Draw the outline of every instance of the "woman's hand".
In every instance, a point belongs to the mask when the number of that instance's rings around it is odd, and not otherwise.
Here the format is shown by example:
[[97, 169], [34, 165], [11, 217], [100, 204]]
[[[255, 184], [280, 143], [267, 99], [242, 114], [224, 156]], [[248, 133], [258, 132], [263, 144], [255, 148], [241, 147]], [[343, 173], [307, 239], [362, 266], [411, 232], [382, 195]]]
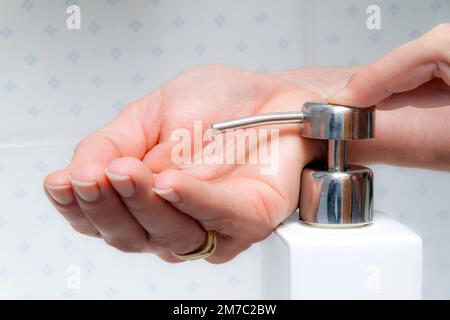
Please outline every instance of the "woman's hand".
[[[101, 237], [113, 246], [127, 252], [154, 252], [166, 261], [177, 262], [170, 252], [182, 254], [194, 251], [202, 246], [205, 240], [205, 230], [215, 230], [218, 234], [217, 252], [206, 260], [215, 263], [228, 261], [252, 244], [265, 238], [283, 220], [297, 208], [300, 176], [303, 165], [323, 157], [323, 145], [316, 141], [300, 138], [298, 125], [282, 126], [279, 135], [279, 170], [271, 175], [261, 175], [261, 165], [205, 165], [179, 166], [174, 163], [171, 154], [176, 142], [171, 140], [171, 134], [178, 129], [186, 129], [194, 136], [194, 121], [202, 121], [203, 131], [214, 122], [257, 113], [299, 110], [304, 101], [321, 101], [323, 96], [328, 96], [331, 103], [360, 106], [376, 105], [380, 109], [392, 109], [409, 105], [421, 107], [447, 107], [429, 109], [405, 108], [377, 112], [376, 138], [368, 141], [352, 141], [350, 159], [356, 163], [380, 162], [445, 170], [450, 170], [450, 154], [448, 117], [450, 100], [449, 25], [441, 25], [422, 37], [397, 49], [375, 64], [360, 68], [315, 68], [264, 75], [221, 66], [210, 66], [197, 69], [176, 78], [156, 91], [127, 107], [110, 125], [86, 138], [77, 147], [71, 163], [64, 169], [52, 173], [45, 179], [45, 189], [50, 200], [75, 229], [84, 234]], [[209, 145], [202, 144], [200, 153]], [[339, 92], [330, 96], [329, 92]]]
[[430, 108], [450, 105], [450, 23], [439, 25], [421, 37], [411, 42], [405, 44], [394, 50], [377, 62], [361, 68], [352, 75], [344, 89], [332, 95], [327, 99], [331, 103], [363, 107], [374, 105], [379, 109], [392, 109], [407, 106]]
[[101, 237], [112, 246], [127, 252], [154, 252], [166, 261], [177, 262], [170, 252], [182, 254], [197, 250], [205, 242], [205, 230], [215, 230], [218, 235], [218, 245], [215, 253], [206, 260], [215, 263], [228, 261], [252, 244], [267, 237], [277, 225], [296, 209], [298, 200], [300, 175], [304, 165], [322, 156], [323, 150], [321, 143], [299, 138], [299, 126], [293, 125], [280, 127], [279, 138], [279, 169], [271, 175], [261, 175], [261, 165], [207, 165], [202, 163], [190, 166], [179, 166], [174, 163], [171, 155], [175, 142], [171, 140], [171, 134], [178, 129], [185, 128], [194, 136], [194, 121], [201, 121], [204, 131], [214, 122], [257, 113], [298, 110], [305, 101], [318, 101], [321, 97], [290, 82], [279, 79], [272, 75], [265, 75], [222, 66], [209, 66], [194, 70], [178, 77], [154, 92], [129, 106], [109, 125], [80, 142], [69, 166], [52, 173], [45, 179], [45, 190], [52, 203], [77, 231], [88, 235]]

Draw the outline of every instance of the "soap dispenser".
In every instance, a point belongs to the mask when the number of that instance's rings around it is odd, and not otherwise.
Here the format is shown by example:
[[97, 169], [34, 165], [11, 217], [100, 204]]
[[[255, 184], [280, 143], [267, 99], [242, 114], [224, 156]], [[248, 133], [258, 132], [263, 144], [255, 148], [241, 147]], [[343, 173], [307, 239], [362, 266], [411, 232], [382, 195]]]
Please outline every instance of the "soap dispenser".
[[373, 211], [373, 171], [366, 167], [350, 164], [348, 158], [349, 140], [371, 139], [375, 135], [375, 108], [362, 108], [307, 102], [300, 111], [261, 114], [214, 123], [212, 128], [221, 131], [272, 124], [284, 124], [301, 123], [301, 137], [327, 140], [327, 158], [321, 163], [313, 163], [304, 168], [301, 174], [301, 185], [298, 211], [278, 227], [269, 238], [262, 242], [261, 274], [262, 278], [262, 298], [269, 299], [420, 299], [422, 287], [422, 242], [420, 237], [385, 213]]

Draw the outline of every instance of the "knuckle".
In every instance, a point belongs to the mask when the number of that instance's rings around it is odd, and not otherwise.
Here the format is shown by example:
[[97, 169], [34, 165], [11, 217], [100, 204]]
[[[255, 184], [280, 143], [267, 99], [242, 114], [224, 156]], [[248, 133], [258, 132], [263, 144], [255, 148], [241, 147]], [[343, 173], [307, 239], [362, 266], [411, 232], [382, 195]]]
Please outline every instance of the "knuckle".
[[170, 240], [166, 239], [158, 238], [156, 238], [152, 236], [151, 238], [150, 236], [149, 242], [151, 247], [158, 247], [165, 248], [169, 246]]
[[230, 261], [233, 259], [242, 252], [248, 249], [251, 245], [251, 243], [243, 242], [241, 243], [237, 246], [231, 249], [225, 250], [227, 251], [219, 255], [215, 254], [205, 259], [208, 262], [212, 264], [222, 264]]
[[100, 237], [100, 234], [98, 232], [91, 230], [77, 230], [80, 234], [91, 237], [96, 237], [96, 238]]
[[[353, 85], [356, 85], [358, 82], [365, 81], [374, 77], [378, 78], [385, 73], [387, 69], [392, 63], [392, 58], [390, 55], [386, 55], [378, 60], [365, 66], [364, 66], [353, 74], [350, 79]], [[371, 92], [367, 90], [360, 90], [356, 92], [359, 95], [367, 95]]]
[[212, 221], [206, 222], [203, 223], [204, 226], [206, 230], [213, 230], [217, 232], [222, 233], [228, 234], [231, 233], [235, 226], [235, 218], [234, 220], [231, 216], [225, 215], [223, 216], [218, 218]]
[[[105, 210], [97, 210], [97, 208], [93, 208], [87, 207], [88, 205], [97, 206], [98, 203], [100, 199], [95, 200], [97, 201], [91, 202], [89, 203], [83, 211], [87, 217], [88, 217], [100, 225], [104, 224], [105, 223], [110, 220], [111, 220], [111, 214]], [[85, 200], [81, 199], [79, 200], [85, 202], [83, 201]]]
[[232, 260], [233, 257], [225, 257], [227, 258], [221, 257], [213, 257], [213, 256], [206, 259], [205, 259], [208, 263], [213, 264], [222, 264], [227, 262], [231, 260]]
[[371, 74], [374, 73], [376, 73], [378, 69], [378, 64], [376, 61], [375, 63], [371, 63], [366, 66], [366, 71]]
[[203, 242], [199, 243], [193, 243], [189, 241], [183, 240], [177, 240], [173, 242], [172, 242], [170, 246], [170, 248], [176, 248], [176, 250], [172, 249], [174, 252], [181, 253], [188, 253], [193, 251], [203, 245]]
[[151, 247], [159, 248], [168, 249], [176, 248], [178, 253], [178, 251], [182, 252], [183, 251], [187, 248], [189, 247], [189, 242], [184, 239], [179, 239], [181, 238], [173, 236], [157, 237], [151, 236], [153, 237], [150, 237], [149, 242]]
[[182, 75], [181, 74], [181, 78], [188, 77], [192, 76], [196, 77], [200, 81], [209, 81], [222, 78], [225, 75], [231, 75], [235, 73], [238, 69], [234, 68], [234, 67], [222, 64], [206, 64], [195, 68]]
[[185, 235], [181, 235], [178, 231], [177, 233], [170, 234], [162, 236], [160, 234], [159, 236], [151, 235], [149, 241], [149, 245], [150, 247], [163, 249], [165, 251], [175, 252], [179, 254], [183, 254], [192, 252], [203, 246], [206, 240], [206, 236], [203, 234], [193, 235], [189, 237]]
[[164, 261], [171, 264], [177, 264], [182, 263], [187, 261], [180, 260], [174, 257], [164, 256], [159, 255], [159, 258]]
[[144, 249], [143, 245], [135, 242], [128, 241], [123, 239], [109, 238], [105, 239], [105, 240], [108, 244], [124, 253], [140, 253], [144, 251]]
[[249, 240], [254, 243], [259, 242], [265, 239], [273, 232], [276, 227], [275, 227], [270, 224], [266, 223], [262, 223], [258, 226], [260, 227], [254, 228], [257, 230], [252, 230], [250, 234]]
[[432, 37], [438, 41], [450, 41], [450, 23], [441, 23], [432, 29], [431, 33]]
[[170, 80], [164, 87], [164, 91], [168, 93], [181, 87], [185, 87], [187, 83], [194, 83], [198, 86], [202, 86], [210, 83], [216, 81], [220, 81], [223, 77], [232, 75], [236, 73], [238, 69], [230, 66], [219, 64], [206, 64], [187, 71]]
[[[240, 240], [243, 242], [242, 245], [247, 245], [261, 241], [265, 239], [275, 229], [278, 224], [274, 223], [275, 219], [269, 216], [262, 215], [260, 216], [253, 217], [246, 222], [243, 231], [239, 232], [240, 236]], [[244, 250], [248, 247], [243, 247], [242, 250]]]
[[97, 238], [101, 237], [99, 232], [95, 230], [89, 229], [87, 228], [73, 227], [77, 232], [85, 236], [93, 237]]
[[201, 66], [196, 69], [199, 72], [220, 72], [232, 69], [232, 67], [226, 65], [220, 64], [206, 64], [202, 66]]
[[85, 137], [80, 140], [76, 145], [74, 149], [73, 156], [80, 152], [80, 151], [84, 146], [92, 135], [92, 134], [90, 135]]

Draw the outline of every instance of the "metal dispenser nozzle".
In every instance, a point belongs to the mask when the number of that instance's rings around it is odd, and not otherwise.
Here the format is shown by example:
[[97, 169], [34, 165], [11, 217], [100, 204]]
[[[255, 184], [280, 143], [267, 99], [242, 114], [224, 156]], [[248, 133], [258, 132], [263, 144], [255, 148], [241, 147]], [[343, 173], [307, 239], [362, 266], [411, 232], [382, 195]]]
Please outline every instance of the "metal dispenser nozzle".
[[255, 115], [216, 123], [212, 125], [213, 129], [222, 131], [231, 129], [244, 128], [270, 124], [280, 124], [303, 123], [303, 129], [301, 135], [308, 138], [329, 140], [326, 163], [312, 164], [304, 168], [301, 175], [301, 190], [299, 199], [300, 221], [324, 227], [351, 227], [364, 225], [372, 222], [373, 214], [373, 173], [369, 168], [348, 164], [348, 140], [369, 139], [374, 137], [374, 121], [375, 112], [374, 107], [368, 108], [357, 108], [326, 104], [308, 102], [303, 105], [303, 112], [286, 112]]

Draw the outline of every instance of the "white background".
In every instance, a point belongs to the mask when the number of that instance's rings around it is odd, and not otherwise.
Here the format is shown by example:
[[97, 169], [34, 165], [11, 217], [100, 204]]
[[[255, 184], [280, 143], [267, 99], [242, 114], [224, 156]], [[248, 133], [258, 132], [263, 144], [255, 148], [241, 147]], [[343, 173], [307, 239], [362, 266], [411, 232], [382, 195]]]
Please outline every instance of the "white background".
[[[247, 0], [243, 1], [169, 0], [103, 0], [87, 1], [27, 0], [0, 0], [0, 298], [258, 298], [261, 283], [259, 245], [253, 247], [228, 264], [217, 266], [202, 262], [174, 265], [165, 264], [152, 256], [123, 254], [96, 240], [77, 236], [47, 203], [41, 190], [42, 180], [46, 173], [65, 164], [70, 157], [75, 142], [85, 135], [103, 126], [129, 102], [143, 95], [184, 70], [206, 63], [223, 63], [254, 70], [277, 70], [297, 68], [306, 65], [351, 65], [369, 63], [400, 44], [418, 36], [440, 22], [450, 21], [450, 0], [354, 1]], [[391, 214], [422, 236], [425, 243], [424, 298], [450, 298], [450, 174], [416, 169], [376, 166], [376, 208]], [[70, 31], [65, 28], [66, 6], [77, 3], [82, 9], [82, 30]], [[366, 7], [375, 3], [381, 7], [382, 30], [371, 31], [366, 28]], [[81, 289], [74, 290], [67, 286], [69, 266], [78, 266], [81, 276]]]

